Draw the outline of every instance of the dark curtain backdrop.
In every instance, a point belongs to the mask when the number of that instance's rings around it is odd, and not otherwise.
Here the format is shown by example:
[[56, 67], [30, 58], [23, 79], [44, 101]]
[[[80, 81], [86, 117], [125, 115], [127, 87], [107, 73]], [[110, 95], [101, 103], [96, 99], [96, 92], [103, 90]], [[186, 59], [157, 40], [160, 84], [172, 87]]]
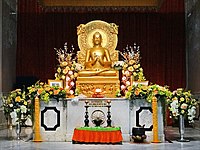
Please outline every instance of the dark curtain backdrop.
[[135, 41], [140, 46], [142, 59], [141, 62], [146, 77], [150, 82], [170, 86], [171, 90], [181, 87], [185, 87], [186, 83], [186, 79], [185, 42], [185, 31], [184, 8], [184, 0], [166, 0], [162, 3], [161, 10], [148, 12], [129, 11], [117, 12], [110, 11], [105, 13], [101, 12], [84, 12], [83, 10], [80, 12], [76, 11], [70, 12], [63, 9], [48, 9], [48, 11], [37, 3], [37, 0], [18, 0], [18, 24], [17, 69], [16, 73], [18, 77], [28, 77], [26, 76], [35, 77], [42, 81], [46, 81], [49, 79], [54, 79], [55, 68], [58, 63], [56, 59], [56, 54], [53, 48], [63, 48], [64, 43], [67, 42], [69, 46], [73, 44], [76, 51], [78, 49], [76, 29], [79, 24], [85, 24], [90, 21], [95, 20], [101, 20], [119, 25], [118, 44], [117, 49], [121, 50], [126, 47], [127, 44], [132, 46]]

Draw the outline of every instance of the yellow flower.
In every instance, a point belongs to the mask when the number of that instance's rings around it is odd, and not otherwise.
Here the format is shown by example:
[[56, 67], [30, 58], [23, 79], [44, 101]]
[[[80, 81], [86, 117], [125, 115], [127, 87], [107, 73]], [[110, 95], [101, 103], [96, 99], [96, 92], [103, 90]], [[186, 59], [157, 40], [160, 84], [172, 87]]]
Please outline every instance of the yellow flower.
[[78, 73], [74, 73], [74, 76], [75, 78], [78, 77]]
[[185, 100], [182, 96], [180, 99], [180, 101], [184, 101]]
[[70, 76], [71, 80], [74, 79], [74, 75], [72, 75]]
[[67, 74], [68, 70], [67, 66], [63, 71], [64, 74]]
[[44, 82], [40, 82], [40, 85], [43, 86], [44, 84]]
[[65, 68], [68, 70], [70, 70], [70, 67], [68, 66]]
[[44, 89], [43, 88], [39, 88], [38, 91], [39, 96], [43, 91]]
[[20, 102], [21, 101], [21, 97], [19, 96], [18, 95], [15, 99], [16, 102]]
[[47, 97], [50, 95], [47, 93], [46, 92], [44, 96]]
[[135, 72], [133, 72], [133, 76], [137, 76], [137, 73]]
[[173, 101], [178, 100], [178, 99], [179, 98], [176, 97], [172, 98]]
[[187, 104], [190, 100], [187, 96], [186, 101]]
[[135, 60], [130, 60], [129, 63], [129, 65], [133, 65], [135, 62]]
[[149, 88], [147, 87], [149, 86], [146, 85], [142, 86], [143, 91], [144, 90], [147, 90]]
[[128, 70], [132, 72], [134, 70], [132, 66], [128, 67]]
[[50, 91], [50, 87], [46, 87], [45, 90], [46, 91]]
[[61, 63], [61, 66], [67, 66], [69, 64], [65, 61]]
[[125, 70], [128, 66], [128, 64], [125, 64], [123, 67]]
[[128, 91], [131, 91], [132, 90], [132, 86], [128, 86]]
[[27, 101], [24, 101], [24, 105], [27, 105]]
[[63, 74], [61, 78], [64, 80], [65, 78], [65, 76]]
[[133, 66], [135, 70], [136, 69], [138, 68], [138, 65], [135, 65]]
[[59, 66], [57, 69], [58, 74], [59, 73], [61, 72], [61, 68]]

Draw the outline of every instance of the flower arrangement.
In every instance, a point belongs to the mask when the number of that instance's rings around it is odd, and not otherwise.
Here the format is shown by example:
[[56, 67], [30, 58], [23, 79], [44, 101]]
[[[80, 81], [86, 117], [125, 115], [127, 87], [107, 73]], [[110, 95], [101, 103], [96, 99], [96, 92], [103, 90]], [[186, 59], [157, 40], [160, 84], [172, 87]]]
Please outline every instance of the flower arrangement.
[[148, 88], [148, 93], [147, 100], [148, 102], [152, 102], [152, 98], [155, 96], [156, 98], [160, 100], [165, 100], [163, 101], [170, 99], [171, 97], [171, 93], [172, 95], [171, 91], [170, 91], [168, 86], [162, 86], [155, 84], [151, 85], [149, 85]]
[[148, 88], [148, 86], [146, 85], [138, 84], [136, 85], [130, 86], [128, 87], [128, 91], [126, 93], [125, 97], [128, 99], [134, 99], [143, 98], [147, 98], [148, 94], [147, 96]]
[[160, 100], [165, 100], [170, 98], [171, 94], [171, 93], [167, 86], [163, 87], [159, 85], [155, 84], [154, 85], [150, 85], [136, 84], [138, 85], [129, 86], [125, 96], [128, 99], [135, 99], [142, 98], [146, 99], [150, 104], [152, 102], [152, 98], [155, 96], [156, 97]]
[[[137, 81], [146, 81], [143, 71], [143, 69], [140, 64], [140, 58], [141, 60], [139, 46], [136, 46], [136, 43], [134, 43], [134, 47], [130, 46], [127, 45], [125, 49], [121, 52], [120, 53], [124, 61], [124, 63], [120, 63], [120, 64], [122, 67], [122, 74], [121, 87], [122, 93], [126, 93], [128, 91], [127, 89], [132, 83], [130, 82]], [[118, 62], [117, 64], [119, 64]]]
[[25, 121], [29, 118], [30, 120], [33, 110], [32, 112], [32, 107], [31, 100], [27, 100], [26, 97], [26, 93], [20, 89], [15, 89], [17, 90], [12, 91], [7, 95], [9, 96], [3, 97], [3, 105], [4, 113], [7, 119], [10, 115], [12, 119], [12, 123], [14, 126], [17, 122], [21, 123], [25, 123]]
[[33, 104], [35, 98], [37, 95], [39, 99], [48, 103], [49, 99], [54, 98], [55, 100], [56, 98], [58, 102], [60, 98], [66, 98], [69, 94], [70, 96], [70, 91], [69, 91], [57, 86], [51, 86], [42, 82], [37, 81], [34, 86], [33, 85], [27, 88], [27, 91], [19, 89], [14, 90], [9, 93], [8, 96], [5, 96], [1, 99], [3, 99], [3, 107], [4, 113], [7, 119], [10, 115], [12, 119], [12, 124], [14, 125], [18, 122], [23, 124], [25, 123], [27, 119], [32, 119], [32, 114], [34, 105]]
[[71, 50], [68, 50], [67, 43], [65, 43], [64, 46], [64, 50], [60, 48], [60, 49], [53, 48], [56, 50], [56, 54], [58, 58], [57, 59], [59, 63], [56, 70], [55, 76], [56, 80], [65, 80], [63, 81], [67, 84], [65, 85], [67, 89], [71, 90], [72, 95], [73, 94], [75, 89], [75, 81], [78, 75], [78, 72], [82, 69], [82, 65], [78, 63], [76, 63], [76, 58], [77, 58], [74, 52], [73, 44]]
[[76, 63], [76, 56], [73, 51], [74, 51], [73, 44], [72, 46], [72, 50], [69, 50], [68, 52], [67, 43], [65, 43], [64, 48], [64, 50], [60, 48], [60, 49], [53, 48], [56, 50], [56, 54], [58, 58], [57, 59], [59, 63], [58, 67], [57, 65], [57, 70], [56, 70], [57, 72], [55, 74], [56, 79], [60, 80], [64, 80], [68, 77], [72, 79], [77, 77], [78, 76], [77, 72], [81, 70], [82, 68], [81, 64]]
[[70, 92], [67, 90], [66, 90], [63, 88], [56, 86], [51, 86], [48, 84], [41, 82], [39, 82], [39, 81], [34, 84], [36, 85], [33, 85], [27, 88], [28, 90], [27, 96], [30, 100], [34, 100], [37, 95], [39, 99], [46, 102], [47, 104], [49, 100], [49, 99], [53, 98], [57, 100], [58, 102], [60, 98], [66, 98], [69, 94], [70, 96]]
[[189, 123], [193, 122], [195, 120], [193, 120], [195, 116], [196, 112], [196, 106], [197, 102], [196, 99], [192, 98], [192, 95], [190, 91], [185, 91], [181, 88], [178, 89], [172, 92], [172, 98], [167, 101], [168, 103], [169, 109], [171, 113], [171, 116], [177, 119], [179, 115], [182, 115], [188, 119]]
[[127, 76], [128, 77], [132, 76], [133, 77], [133, 81], [144, 81], [146, 80], [144, 75], [143, 73], [143, 69], [140, 64], [140, 58], [141, 60], [140, 54], [140, 50], [138, 45], [137, 47], [135, 42], [134, 45], [135, 46], [129, 46], [127, 45], [124, 51], [120, 53], [124, 60], [123, 71], [122, 70], [123, 75]]

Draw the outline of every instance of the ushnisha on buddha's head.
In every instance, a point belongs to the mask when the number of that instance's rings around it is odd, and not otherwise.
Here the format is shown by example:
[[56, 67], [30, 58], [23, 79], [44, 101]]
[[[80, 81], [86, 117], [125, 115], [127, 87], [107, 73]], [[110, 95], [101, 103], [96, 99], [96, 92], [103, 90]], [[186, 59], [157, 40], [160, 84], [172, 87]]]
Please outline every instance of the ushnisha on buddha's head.
[[99, 32], [95, 32], [93, 36], [93, 44], [96, 45], [101, 45], [102, 40], [102, 36]]

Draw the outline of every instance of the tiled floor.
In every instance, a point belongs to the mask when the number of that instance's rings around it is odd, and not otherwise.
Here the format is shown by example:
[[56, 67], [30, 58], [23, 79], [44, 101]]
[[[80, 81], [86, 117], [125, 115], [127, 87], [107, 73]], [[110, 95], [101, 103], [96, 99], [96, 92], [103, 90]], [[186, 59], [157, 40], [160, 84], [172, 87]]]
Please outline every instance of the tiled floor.
[[30, 135], [31, 131], [30, 127], [25, 129], [27, 130], [23, 130], [22, 135], [22, 140], [16, 140], [16, 137], [15, 130], [6, 129], [4, 130], [0, 130], [0, 150], [47, 150], [51, 149], [56, 150], [135, 150], [168, 150], [176, 150], [180, 149], [187, 150], [200, 150], [200, 133], [199, 122], [196, 122], [195, 127], [193, 128], [186, 128], [185, 133], [185, 138], [190, 139], [190, 142], [177, 142], [176, 139], [179, 139], [179, 135], [178, 128], [176, 127], [166, 127], [165, 131], [166, 133], [166, 142], [164, 143], [160, 143], [138, 144], [130, 142], [123, 142], [122, 145], [115, 145], [97, 144], [99, 145], [91, 144], [73, 144], [70, 142], [43, 142], [37, 143], [33, 142], [30, 140], [28, 140], [28, 137], [23, 135]]

